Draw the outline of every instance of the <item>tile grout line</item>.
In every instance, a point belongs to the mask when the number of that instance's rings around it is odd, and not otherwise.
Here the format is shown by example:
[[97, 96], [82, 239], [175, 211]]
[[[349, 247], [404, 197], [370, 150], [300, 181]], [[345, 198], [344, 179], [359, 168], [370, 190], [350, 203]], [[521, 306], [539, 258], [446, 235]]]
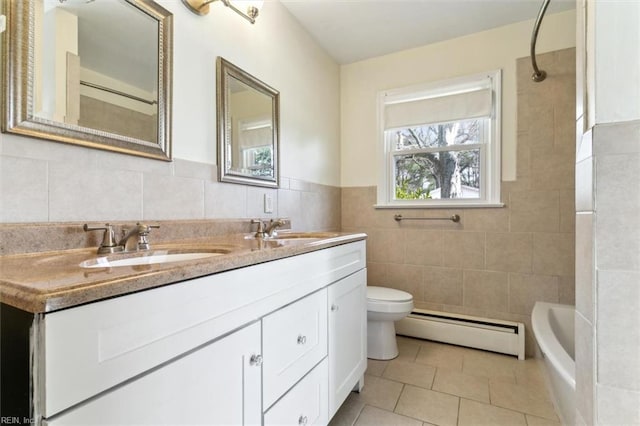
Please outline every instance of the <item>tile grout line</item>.
[[398, 397], [394, 406], [392, 410], [393, 413], [398, 414], [400, 413], [396, 413], [396, 409], [399, 403], [401, 397], [405, 389], [406, 385], [404, 382], [402, 388], [398, 396]]

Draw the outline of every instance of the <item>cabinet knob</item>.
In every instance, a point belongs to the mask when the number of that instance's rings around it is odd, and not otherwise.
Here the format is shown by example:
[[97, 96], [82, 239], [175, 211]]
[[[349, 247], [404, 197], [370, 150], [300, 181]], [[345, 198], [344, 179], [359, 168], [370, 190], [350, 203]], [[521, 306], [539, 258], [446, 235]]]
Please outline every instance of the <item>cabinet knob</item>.
[[306, 336], [300, 335], [297, 338], [297, 343], [302, 345], [306, 344], [306, 340], [307, 340]]
[[333, 311], [334, 312], [339, 310], [339, 306], [335, 304], [332, 304], [331, 307], [331, 311]]
[[298, 424], [301, 425], [306, 425], [308, 421], [308, 420], [307, 416], [305, 416], [301, 415], [298, 420]]
[[255, 355], [251, 355], [249, 362], [251, 366], [259, 366], [262, 364], [263, 360], [262, 355], [257, 354], [259, 355], [253, 354]]

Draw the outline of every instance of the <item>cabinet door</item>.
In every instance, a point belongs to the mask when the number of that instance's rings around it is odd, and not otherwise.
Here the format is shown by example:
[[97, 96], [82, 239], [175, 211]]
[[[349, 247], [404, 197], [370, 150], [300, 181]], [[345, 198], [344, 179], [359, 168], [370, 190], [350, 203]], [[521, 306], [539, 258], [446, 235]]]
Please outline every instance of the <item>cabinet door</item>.
[[261, 328], [259, 322], [248, 326], [220, 340], [207, 345], [106, 393], [77, 407], [47, 420], [49, 426], [70, 425], [169, 425], [192, 424], [223, 425], [261, 424], [261, 358], [254, 358], [260, 354]]
[[329, 335], [329, 417], [332, 417], [361, 378], [366, 370], [367, 360], [366, 356], [367, 338], [366, 285], [366, 269], [363, 269], [337, 282], [329, 287], [328, 299]]

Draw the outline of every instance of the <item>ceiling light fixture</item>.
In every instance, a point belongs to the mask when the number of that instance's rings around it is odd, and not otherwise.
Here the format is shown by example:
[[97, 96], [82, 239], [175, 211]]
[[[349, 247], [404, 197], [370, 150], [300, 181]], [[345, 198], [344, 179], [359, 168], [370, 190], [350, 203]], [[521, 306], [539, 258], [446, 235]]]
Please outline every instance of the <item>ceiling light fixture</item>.
[[[248, 1], [246, 0], [234, 2], [248, 5], [245, 12], [242, 11], [229, 0], [219, 0], [227, 7], [228, 7], [246, 19], [253, 24], [255, 23], [255, 18], [259, 15], [259, 10], [262, 5], [263, 1]], [[206, 15], [209, 11], [209, 5], [217, 0], [182, 0], [183, 3], [189, 10], [198, 15]]]

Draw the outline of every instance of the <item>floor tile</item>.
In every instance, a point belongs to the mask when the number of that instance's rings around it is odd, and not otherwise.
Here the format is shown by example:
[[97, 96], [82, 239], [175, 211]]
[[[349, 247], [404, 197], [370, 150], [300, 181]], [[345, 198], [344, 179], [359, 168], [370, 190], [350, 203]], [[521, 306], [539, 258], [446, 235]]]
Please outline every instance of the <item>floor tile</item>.
[[420, 340], [398, 336], [397, 339], [399, 354], [396, 360], [410, 361], [411, 362], [415, 361], [416, 356], [420, 348]]
[[470, 375], [456, 371], [439, 368], [436, 373], [435, 379], [432, 388], [432, 390], [450, 394], [486, 403], [490, 403], [489, 392], [489, 379], [483, 377]]
[[560, 422], [558, 421], [543, 418], [526, 414], [525, 417], [526, 417], [527, 425], [530, 426], [561, 426]]
[[494, 405], [553, 420], [558, 420], [552, 403], [548, 398], [546, 394], [539, 393], [535, 390], [528, 389], [527, 387], [503, 382], [498, 382], [490, 381], [490, 393], [491, 403]]
[[430, 426], [457, 425], [560, 426], [546, 387], [543, 360], [533, 358], [522, 361], [510, 356], [418, 339], [399, 337], [400, 357], [389, 361], [369, 360], [362, 393], [352, 392], [331, 421], [330, 426], [379, 425], [415, 425]]
[[525, 386], [530, 389], [542, 394], [548, 395], [548, 389], [545, 380], [544, 361], [534, 358], [530, 358], [519, 362], [515, 369], [516, 382], [518, 385]]
[[420, 344], [420, 349], [415, 360], [416, 363], [426, 364], [435, 367], [458, 371], [462, 371], [464, 355], [464, 351], [457, 347], [448, 345], [439, 344], [426, 341]]
[[524, 414], [498, 407], [465, 399], [461, 399], [458, 426], [527, 426]]
[[454, 396], [409, 385], [406, 385], [401, 395], [395, 410], [396, 413], [415, 418], [428, 422], [443, 426], [455, 426], [457, 422], [459, 398]]
[[365, 406], [357, 420], [354, 426], [422, 426], [422, 421], [370, 406]]
[[389, 362], [390, 361], [385, 361], [379, 360], [367, 359], [367, 365], [366, 374], [379, 377], [382, 376], [384, 370]]
[[485, 377], [494, 380], [506, 381], [512, 383], [516, 383], [515, 372], [518, 362], [523, 362], [514, 357], [506, 355], [479, 351], [465, 353], [462, 371], [467, 374]]
[[428, 389], [431, 389], [436, 370], [434, 367], [417, 363], [398, 360], [392, 360], [387, 366], [383, 373], [382, 377], [392, 380], [398, 381], [403, 383], [410, 384]]
[[359, 394], [352, 392], [350, 394], [331, 420], [328, 426], [351, 426], [353, 425], [363, 409], [365, 404], [358, 399]]
[[404, 385], [404, 384], [379, 377], [366, 375], [364, 383], [365, 384], [361, 393], [353, 393], [355, 399], [362, 403], [391, 411], [393, 411]]

